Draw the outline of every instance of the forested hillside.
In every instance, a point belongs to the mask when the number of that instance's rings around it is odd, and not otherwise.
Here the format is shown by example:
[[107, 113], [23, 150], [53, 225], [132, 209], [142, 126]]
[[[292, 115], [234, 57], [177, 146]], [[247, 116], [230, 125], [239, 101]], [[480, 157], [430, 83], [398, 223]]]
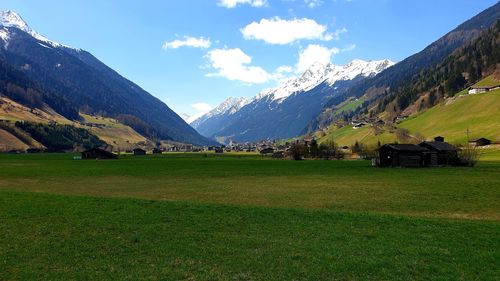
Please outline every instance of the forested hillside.
[[[433, 105], [440, 98], [469, 83], [472, 84], [482, 77], [486, 77], [489, 73], [477, 73], [478, 68], [483, 72], [492, 69], [483, 66], [475, 67], [473, 63], [469, 64], [461, 57], [470, 52], [470, 58], [482, 56], [481, 52], [488, 53], [493, 61], [496, 51], [494, 49], [498, 48], [498, 40], [494, 40], [494, 48], [486, 47], [482, 50], [474, 53], [474, 46], [466, 51], [462, 49], [472, 43], [481, 36], [491, 38], [498, 37], [498, 28], [496, 23], [500, 16], [500, 2], [462, 24], [420, 52], [400, 62], [376, 76], [365, 80], [352, 87], [345, 93], [331, 99], [323, 111], [308, 127], [305, 132], [309, 132], [326, 127], [336, 120], [341, 119], [350, 119], [358, 115], [367, 116], [373, 116], [387, 109], [391, 113], [383, 116], [389, 119], [406, 109], [419, 96], [432, 88], [441, 86], [439, 97], [435, 90], [435, 99], [423, 108]], [[356, 110], [339, 115], [332, 114], [337, 106], [348, 99], [365, 97], [364, 104]], [[460, 78], [456, 74], [462, 67], [464, 72], [471, 70], [473, 76]], [[492, 46], [492, 42], [484, 39], [476, 42], [478, 46], [487, 45]], [[462, 58], [456, 62], [451, 61], [457, 58]], [[423, 83], [419, 83], [420, 79], [427, 80]], [[455, 52], [464, 52], [462, 56]], [[486, 63], [491, 65], [491, 60], [486, 61]], [[429, 79], [424, 79], [425, 75]]]

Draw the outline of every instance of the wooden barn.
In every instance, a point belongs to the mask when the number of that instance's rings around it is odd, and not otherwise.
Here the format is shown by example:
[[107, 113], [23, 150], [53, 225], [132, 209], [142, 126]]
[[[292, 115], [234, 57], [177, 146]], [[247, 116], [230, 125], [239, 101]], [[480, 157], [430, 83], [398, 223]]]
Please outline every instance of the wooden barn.
[[81, 154], [81, 158], [84, 159], [117, 159], [118, 157], [117, 155], [105, 150], [98, 148], [93, 148], [82, 152]]
[[431, 165], [431, 163], [425, 162], [427, 158], [429, 162], [433, 158], [431, 154], [434, 154], [424, 147], [412, 144], [386, 144], [379, 148], [379, 165], [382, 167], [423, 167]]
[[443, 166], [452, 164], [457, 161], [458, 157], [458, 152], [456, 148], [452, 145], [446, 142], [444, 142], [444, 138], [440, 137], [436, 137], [435, 141], [429, 142], [424, 141], [419, 145], [431, 151], [436, 153], [437, 157], [437, 165]]
[[260, 150], [260, 154], [263, 155], [272, 154], [274, 153], [274, 149], [270, 147]]
[[470, 140], [469, 143], [470, 144], [477, 146], [486, 146], [491, 144], [491, 140], [490, 140], [486, 138], [480, 138], [478, 139]]
[[136, 156], [141, 156], [146, 155], [146, 151], [140, 148], [137, 148], [133, 150], [133, 154]]

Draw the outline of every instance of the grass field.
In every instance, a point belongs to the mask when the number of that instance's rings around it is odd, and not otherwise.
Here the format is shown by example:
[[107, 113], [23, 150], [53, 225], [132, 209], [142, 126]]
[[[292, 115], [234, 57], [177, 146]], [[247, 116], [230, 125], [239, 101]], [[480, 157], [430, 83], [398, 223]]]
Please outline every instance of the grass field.
[[0, 155], [0, 280], [74, 280], [87, 279], [110, 280], [449, 280], [498, 280], [500, 248], [500, 165], [495, 151], [475, 168], [399, 169], [372, 168], [367, 161], [291, 161], [264, 159], [258, 156], [234, 155], [173, 154], [141, 157], [125, 156], [116, 161], [77, 161], [70, 154]]
[[419, 132], [426, 136], [444, 135], [451, 141], [455, 143], [463, 143], [467, 140], [465, 132], [468, 127], [471, 131], [471, 137], [484, 137], [489, 138], [495, 141], [500, 141], [500, 89], [483, 94], [469, 95], [458, 97], [452, 102], [438, 105], [401, 123], [400, 127], [408, 129], [411, 132]]

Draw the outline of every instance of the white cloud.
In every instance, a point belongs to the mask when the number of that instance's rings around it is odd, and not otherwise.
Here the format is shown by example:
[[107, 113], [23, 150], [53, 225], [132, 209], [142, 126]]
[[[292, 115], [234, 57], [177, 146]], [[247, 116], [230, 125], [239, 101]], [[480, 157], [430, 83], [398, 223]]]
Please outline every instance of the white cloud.
[[289, 73], [293, 72], [293, 68], [290, 66], [288, 66], [284, 65], [286, 66], [281, 66], [277, 68], [276, 72], [280, 74], [285, 73]]
[[321, 0], [304, 0], [304, 1], [309, 8], [314, 8], [319, 6], [324, 2]]
[[219, 6], [227, 8], [234, 8], [239, 5], [242, 4], [248, 4], [252, 6], [253, 7], [262, 7], [266, 5], [267, 4], [267, 0], [219, 0], [218, 3]]
[[200, 103], [195, 103], [190, 105], [195, 109], [200, 112], [207, 112], [211, 110], [212, 108], [212, 106], [207, 103], [199, 102]]
[[354, 50], [356, 48], [356, 44], [349, 44], [345, 46], [342, 50], [343, 52], [350, 51]]
[[213, 107], [207, 103], [202, 102], [198, 102], [198, 103], [191, 104], [191, 107], [195, 109], [196, 113], [189, 115], [185, 114], [181, 114], [181, 117], [189, 124], [193, 122], [199, 118], [213, 109]]
[[184, 36], [182, 40], [178, 39], [169, 42], [165, 42], [162, 48], [166, 50], [169, 49], [177, 49], [181, 47], [205, 48], [209, 48], [211, 46], [211, 42], [210, 39], [206, 39], [202, 37], [197, 38], [188, 36]]
[[211, 77], [223, 77], [230, 80], [239, 81], [250, 84], [256, 84], [265, 83], [274, 78], [273, 75], [266, 72], [263, 68], [255, 66], [249, 66], [253, 59], [238, 48], [232, 49], [215, 49], [208, 52], [207, 56], [210, 62], [212, 68], [218, 72], [205, 75]]
[[327, 26], [319, 24], [314, 20], [305, 18], [289, 20], [284, 20], [278, 17], [268, 19], [261, 19], [260, 22], [253, 22], [241, 29], [241, 31], [245, 39], [249, 40], [253, 39], [258, 40], [262, 40], [270, 44], [277, 44], [282, 45], [289, 44], [302, 39], [330, 41], [335, 38], [335, 34], [327, 33]]
[[296, 72], [301, 73], [308, 69], [311, 65], [315, 63], [319, 63], [326, 64], [331, 62], [332, 56], [339, 53], [341, 51], [337, 48], [328, 48], [320, 45], [314, 44], [310, 44], [304, 49], [300, 51], [299, 55], [299, 59], [296, 66]]
[[347, 32], [348, 30], [345, 28], [340, 28], [342, 29], [338, 29], [333, 33], [332, 37], [334, 40], [338, 40], [340, 39], [340, 35], [341, 35]]

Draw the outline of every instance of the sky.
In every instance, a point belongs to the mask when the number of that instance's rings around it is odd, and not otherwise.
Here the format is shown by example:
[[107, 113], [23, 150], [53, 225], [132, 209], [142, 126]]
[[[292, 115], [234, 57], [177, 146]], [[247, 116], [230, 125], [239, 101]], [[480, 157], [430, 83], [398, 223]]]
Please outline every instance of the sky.
[[30, 27], [51, 40], [88, 51], [122, 75], [163, 101], [176, 112], [197, 116], [213, 108], [230, 96], [251, 98], [266, 88], [277, 86], [284, 79], [299, 74], [314, 62], [331, 63], [341, 66], [354, 59], [373, 60], [389, 59], [397, 62], [419, 51], [463, 22], [496, 3], [497, 0], [242, 0], [70, 0], [1, 0], [0, 10], [12, 10], [20, 14]]

